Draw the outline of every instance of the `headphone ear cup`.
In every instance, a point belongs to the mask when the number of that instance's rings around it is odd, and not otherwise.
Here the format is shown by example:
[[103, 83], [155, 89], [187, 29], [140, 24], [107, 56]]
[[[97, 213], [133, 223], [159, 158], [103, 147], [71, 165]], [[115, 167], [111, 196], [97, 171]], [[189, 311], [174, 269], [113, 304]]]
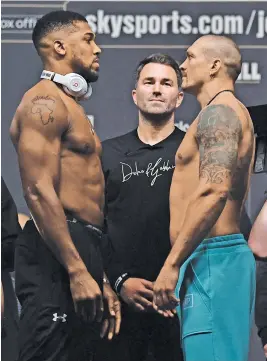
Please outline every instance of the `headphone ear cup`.
[[65, 93], [71, 96], [77, 96], [73, 94], [73, 93], [67, 86], [63, 85], [63, 90], [64, 88]]
[[70, 95], [75, 97], [80, 98], [87, 94], [88, 90], [88, 85], [84, 78], [82, 77], [78, 74], [74, 73], [70, 73], [70, 74], [65, 75], [66, 84], [63, 87], [66, 93]]
[[90, 83], [87, 84], [88, 88], [88, 89], [85, 95], [84, 95], [79, 99], [84, 100], [85, 100], [90, 98], [92, 94], [92, 87]]

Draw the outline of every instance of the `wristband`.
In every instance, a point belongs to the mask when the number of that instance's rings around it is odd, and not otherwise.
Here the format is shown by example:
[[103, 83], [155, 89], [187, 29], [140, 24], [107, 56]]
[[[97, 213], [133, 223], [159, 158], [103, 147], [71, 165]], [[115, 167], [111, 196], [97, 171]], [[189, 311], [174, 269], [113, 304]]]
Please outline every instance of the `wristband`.
[[129, 273], [125, 273], [123, 274], [117, 278], [116, 282], [115, 283], [114, 288], [117, 294], [119, 294], [123, 284], [126, 280], [130, 278], [130, 277]]

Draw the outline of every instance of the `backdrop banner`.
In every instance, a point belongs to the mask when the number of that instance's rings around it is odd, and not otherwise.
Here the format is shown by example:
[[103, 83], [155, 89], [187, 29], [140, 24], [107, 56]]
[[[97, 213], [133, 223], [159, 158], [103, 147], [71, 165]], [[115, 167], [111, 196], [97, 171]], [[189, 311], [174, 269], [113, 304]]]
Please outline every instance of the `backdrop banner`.
[[[225, 35], [231, 37], [240, 47], [243, 59], [242, 70], [236, 85], [236, 94], [246, 106], [253, 106], [267, 103], [267, 3], [263, 1], [189, 1], [2, 1], [1, 29], [2, 33], [2, 174], [14, 198], [19, 212], [29, 213], [22, 192], [16, 155], [9, 136], [9, 129], [11, 120], [23, 94], [38, 81], [42, 70], [41, 62], [32, 44], [31, 34], [38, 18], [51, 11], [60, 9], [76, 11], [84, 15], [92, 29], [96, 34], [96, 41], [102, 50], [100, 61], [100, 76], [98, 82], [93, 84], [93, 96], [81, 105], [83, 105], [101, 140], [120, 135], [133, 129], [137, 124], [137, 112], [131, 97], [131, 91], [134, 85], [135, 69], [140, 60], [153, 53], [159, 52], [168, 53], [180, 62], [184, 60], [186, 50], [199, 36], [209, 34]], [[246, 205], [247, 213], [253, 223], [267, 195], [267, 173], [253, 175]], [[194, 97], [186, 95], [182, 104], [176, 113], [176, 125], [186, 131], [199, 111], [199, 106]], [[254, 327], [251, 342], [250, 361], [264, 361], [264, 356]]]
[[[267, 2], [258, 1], [195, 1], [45, 1], [2, 1], [2, 15], [1, 19], [2, 41], [2, 173], [16, 201], [19, 211], [27, 212], [20, 185], [16, 155], [10, 141], [8, 131], [11, 120], [21, 98], [26, 90], [38, 81], [42, 68], [41, 62], [32, 44], [31, 37], [32, 30], [38, 18], [50, 11], [60, 9], [77, 11], [85, 16], [92, 29], [96, 34], [96, 41], [101, 46], [102, 52], [100, 59], [100, 76], [98, 82], [93, 84], [93, 94], [89, 101], [82, 102], [88, 116], [94, 124], [97, 133], [102, 140], [122, 134], [134, 128], [137, 123], [137, 112], [131, 97], [131, 91], [134, 85], [135, 70], [138, 62], [148, 55], [157, 52], [168, 53], [181, 63], [185, 57], [185, 51], [199, 36], [212, 33], [231, 37], [240, 46], [243, 58], [242, 70], [236, 86], [236, 94], [247, 107], [267, 103], [267, 44], [266, 40], [267, 28]], [[253, 222], [266, 196], [267, 184], [267, 174], [257, 174], [252, 177], [251, 189], [248, 196], [247, 209], [250, 217]], [[187, 95], [176, 113], [176, 124], [185, 132], [199, 111], [199, 106], [194, 97]]]

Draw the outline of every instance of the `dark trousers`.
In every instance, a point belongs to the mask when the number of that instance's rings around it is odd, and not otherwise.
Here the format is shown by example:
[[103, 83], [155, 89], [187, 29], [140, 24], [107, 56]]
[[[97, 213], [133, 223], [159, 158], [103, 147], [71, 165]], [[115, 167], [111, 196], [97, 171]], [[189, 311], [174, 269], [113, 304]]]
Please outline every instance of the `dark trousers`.
[[261, 339], [263, 346], [267, 344], [267, 261], [257, 260], [257, 284], [256, 293], [255, 316], [255, 322], [258, 328], [258, 333]]
[[2, 319], [2, 326], [1, 349], [1, 356], [3, 361], [16, 361], [18, 356], [18, 306], [10, 274], [8, 270], [4, 269], [2, 272], [1, 278], [3, 286], [4, 296], [4, 319]]
[[[15, 258], [16, 280], [16, 292], [22, 306], [19, 327], [19, 361], [91, 361], [94, 351], [95, 340], [99, 340], [100, 326], [99, 322], [88, 323], [81, 320], [75, 312], [69, 284], [69, 277], [63, 266], [59, 263], [45, 244], [32, 221], [28, 221], [17, 243]], [[76, 223], [68, 223], [70, 234], [75, 245], [88, 270], [102, 290], [103, 271], [101, 255], [99, 246], [101, 239], [97, 233], [78, 222]]]
[[111, 341], [100, 341], [97, 350], [94, 361], [143, 361], [147, 360], [152, 361], [183, 361], [182, 352], [180, 346], [180, 330], [178, 317], [170, 318], [166, 318], [156, 313], [150, 313], [134, 312], [127, 306], [122, 304], [122, 321], [120, 334]]

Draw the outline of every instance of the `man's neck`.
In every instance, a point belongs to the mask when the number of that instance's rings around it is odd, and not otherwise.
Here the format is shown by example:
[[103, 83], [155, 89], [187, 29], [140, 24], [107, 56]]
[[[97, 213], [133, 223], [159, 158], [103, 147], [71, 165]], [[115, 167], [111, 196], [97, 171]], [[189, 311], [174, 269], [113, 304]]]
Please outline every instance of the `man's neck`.
[[145, 144], [154, 145], [160, 142], [165, 139], [173, 132], [175, 128], [174, 121], [174, 114], [173, 114], [170, 119], [169, 119], [165, 122], [160, 124], [156, 124], [148, 120], [143, 118], [142, 115], [139, 115], [139, 124], [137, 130], [138, 135], [140, 140]]
[[69, 65], [62, 63], [59, 61], [55, 62], [51, 62], [47, 61], [43, 66], [45, 70], [57, 73], [61, 75], [65, 75], [73, 72]]
[[[47, 62], [43, 64], [43, 69], [48, 71], [56, 73], [61, 75], [65, 75], [73, 72], [68, 65], [64, 64]], [[78, 104], [78, 99], [73, 96], [69, 94], [67, 94], [67, 96], [71, 98]], [[59, 88], [63, 91], [62, 86], [61, 84], [57, 83], [56, 83]], [[66, 94], [66, 92], [64, 93]]]
[[234, 91], [234, 87], [232, 82], [227, 80], [223, 82], [222, 81], [214, 82], [209, 83], [204, 85], [200, 91], [197, 95], [197, 99], [200, 104], [202, 110], [203, 109], [207, 105], [215, 95], [224, 90], [229, 90]]

